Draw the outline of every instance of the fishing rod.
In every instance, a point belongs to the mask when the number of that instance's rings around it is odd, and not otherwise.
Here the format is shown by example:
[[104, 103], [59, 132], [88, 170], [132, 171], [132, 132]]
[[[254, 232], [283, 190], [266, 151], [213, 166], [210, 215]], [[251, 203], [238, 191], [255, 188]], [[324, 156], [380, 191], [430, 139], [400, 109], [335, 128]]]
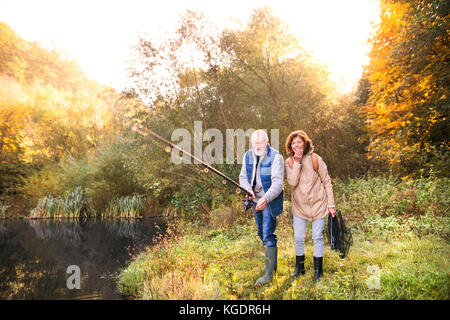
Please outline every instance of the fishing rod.
[[221, 172], [204, 161], [196, 157], [190, 153], [180, 147], [176, 145], [149, 129], [144, 127], [140, 124], [138, 125], [132, 126], [132, 130], [137, 132], [145, 136], [151, 135], [160, 141], [164, 142], [167, 145], [180, 151], [199, 162], [207, 168], [219, 175], [223, 178], [230, 182], [245, 192], [247, 196], [243, 201], [245, 209], [245, 211], [252, 207], [252, 201], [248, 197], [253, 195], [238, 183]]

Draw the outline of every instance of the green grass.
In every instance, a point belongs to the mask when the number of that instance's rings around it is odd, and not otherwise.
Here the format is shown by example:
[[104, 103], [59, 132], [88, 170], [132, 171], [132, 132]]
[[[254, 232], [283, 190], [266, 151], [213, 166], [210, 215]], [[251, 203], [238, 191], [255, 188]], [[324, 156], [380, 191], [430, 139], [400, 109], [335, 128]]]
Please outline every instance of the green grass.
[[[239, 211], [240, 201], [236, 196], [230, 210], [214, 210], [208, 224], [192, 223], [179, 220], [172, 224], [167, 233], [153, 247], [149, 247], [135, 258], [129, 266], [122, 270], [118, 278], [119, 288], [123, 294], [131, 299], [445, 299], [449, 299], [450, 278], [449, 209], [449, 179], [428, 178], [411, 181], [402, 181], [393, 177], [369, 177], [334, 182], [337, 203], [353, 233], [354, 243], [345, 259], [339, 258], [338, 253], [331, 251], [325, 237], [324, 275], [320, 282], [313, 283], [313, 244], [311, 238], [311, 224], [308, 225], [305, 243], [305, 259], [306, 274], [293, 279], [289, 276], [294, 268], [295, 260], [292, 218], [285, 212], [277, 219], [278, 255], [278, 271], [271, 283], [262, 287], [255, 287], [254, 283], [263, 274], [264, 256], [262, 244], [257, 236], [252, 213]], [[285, 201], [286, 212], [290, 201]]]
[[[393, 237], [386, 239], [367, 239], [367, 235], [356, 233], [349, 256], [342, 260], [326, 246], [324, 261], [324, 276], [318, 284], [313, 283], [312, 242], [309, 229], [306, 241], [305, 260], [306, 275], [291, 280], [290, 274], [293, 270], [295, 261], [292, 226], [287, 216], [279, 219], [277, 230], [278, 239], [278, 270], [274, 279], [270, 284], [260, 288], [254, 287], [254, 282], [262, 275], [264, 264], [263, 248], [256, 234], [256, 228], [252, 225], [239, 225], [231, 228], [210, 230], [206, 229], [186, 230], [182, 236], [169, 235], [157, 245], [148, 249], [136, 258], [121, 274], [119, 280], [122, 293], [131, 298], [140, 299], [449, 299], [450, 265], [448, 261], [450, 247], [445, 240], [430, 235], [420, 238], [412, 234], [400, 240]], [[378, 289], [367, 284], [377, 275], [380, 283]]]

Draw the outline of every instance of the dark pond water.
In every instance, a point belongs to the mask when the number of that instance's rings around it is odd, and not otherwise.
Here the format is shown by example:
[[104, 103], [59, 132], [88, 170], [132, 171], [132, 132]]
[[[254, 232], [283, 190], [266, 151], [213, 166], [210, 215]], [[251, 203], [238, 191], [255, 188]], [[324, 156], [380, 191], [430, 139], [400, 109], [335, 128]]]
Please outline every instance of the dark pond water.
[[[164, 232], [167, 225], [162, 217], [152, 217], [152, 218], [121, 220], [93, 220], [79, 221], [61, 220], [57, 221], [47, 220], [7, 220], [0, 221], [0, 299], [124, 299], [118, 291], [116, 278], [121, 270], [132, 260], [131, 256], [140, 252], [145, 246], [152, 245], [158, 235]], [[79, 288], [67, 288], [76, 284], [77, 270], [67, 268], [74, 265], [78, 270]]]

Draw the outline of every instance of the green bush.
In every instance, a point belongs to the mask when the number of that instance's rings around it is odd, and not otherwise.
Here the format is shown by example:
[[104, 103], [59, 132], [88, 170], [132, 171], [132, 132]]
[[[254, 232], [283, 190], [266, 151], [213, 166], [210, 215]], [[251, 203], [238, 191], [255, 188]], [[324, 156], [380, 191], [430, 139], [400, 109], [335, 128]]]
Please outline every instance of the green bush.
[[413, 180], [407, 179], [403, 180], [393, 175], [383, 176], [373, 176], [369, 175], [365, 177], [345, 180], [335, 179], [333, 184], [336, 202], [339, 207], [346, 215], [352, 219], [363, 219], [368, 216], [372, 216], [379, 215], [384, 217], [392, 215], [396, 216], [427, 215], [425, 214], [440, 215], [447, 215], [450, 203], [450, 179], [434, 177], [420, 178]]
[[[68, 158], [58, 164], [49, 165], [31, 175], [25, 182], [22, 192], [29, 201], [29, 207], [35, 207], [38, 201], [48, 201], [61, 195], [65, 195], [71, 200], [66, 201], [64, 211], [79, 214], [81, 209], [73, 206], [81, 201], [79, 193], [70, 194], [79, 187], [83, 189], [83, 199], [93, 212], [101, 212], [105, 210], [113, 198], [126, 196], [136, 193], [142, 194], [146, 190], [135, 180], [135, 172], [128, 164], [133, 154], [129, 149], [129, 143], [125, 141], [103, 145], [95, 153], [89, 154], [83, 159]], [[37, 206], [47, 206], [44, 202]]]
[[350, 226], [358, 230], [362, 230], [369, 237], [407, 237], [412, 233], [419, 236], [434, 234], [447, 239], [450, 237], [449, 217], [448, 213], [450, 201], [450, 178], [431, 177], [403, 180], [393, 175], [381, 176], [370, 176], [345, 180], [335, 179], [333, 184], [337, 208], [341, 210]]

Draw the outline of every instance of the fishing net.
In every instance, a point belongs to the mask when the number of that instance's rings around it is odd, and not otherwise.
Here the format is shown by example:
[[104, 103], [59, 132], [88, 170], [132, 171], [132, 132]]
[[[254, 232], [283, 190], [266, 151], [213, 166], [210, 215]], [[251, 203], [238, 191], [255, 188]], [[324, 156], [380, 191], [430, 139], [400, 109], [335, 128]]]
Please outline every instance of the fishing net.
[[340, 258], [345, 258], [349, 251], [350, 246], [352, 245], [353, 241], [352, 235], [350, 231], [346, 226], [340, 210], [337, 210], [334, 219], [330, 213], [328, 216], [328, 227], [326, 231], [327, 236], [332, 250], [338, 250]]

